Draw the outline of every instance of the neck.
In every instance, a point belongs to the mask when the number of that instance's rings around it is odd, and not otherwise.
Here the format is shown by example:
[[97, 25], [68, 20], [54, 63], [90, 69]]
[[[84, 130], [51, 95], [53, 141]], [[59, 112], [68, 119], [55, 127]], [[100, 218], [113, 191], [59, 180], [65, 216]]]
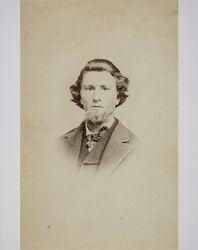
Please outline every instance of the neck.
[[108, 119], [108, 120], [103, 121], [105, 122], [98, 122], [98, 123], [90, 121], [91, 120], [86, 120], [86, 122], [88, 129], [94, 133], [98, 133], [100, 129], [104, 126], [107, 126], [109, 128], [113, 123], [115, 119], [114, 114], [112, 114]]

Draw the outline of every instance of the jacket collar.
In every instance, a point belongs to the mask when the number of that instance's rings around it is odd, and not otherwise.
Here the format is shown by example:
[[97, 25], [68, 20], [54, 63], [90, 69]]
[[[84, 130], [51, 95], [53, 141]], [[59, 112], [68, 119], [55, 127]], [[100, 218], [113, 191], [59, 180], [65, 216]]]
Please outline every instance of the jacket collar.
[[[104, 152], [101, 161], [99, 169], [99, 173], [107, 175], [111, 173], [122, 161], [123, 159], [127, 157], [130, 152], [134, 149], [135, 140], [135, 136], [118, 120], [118, 123], [113, 132], [107, 144]], [[84, 127], [84, 121], [83, 121], [78, 128], [68, 135], [64, 136], [67, 138], [69, 144], [72, 151], [72, 153], [77, 163], [77, 161], [80, 150], [82, 138]]]
[[113, 132], [110, 138], [105, 150], [103, 154], [102, 160], [101, 160], [99, 172], [103, 174], [110, 174], [128, 155], [134, 148], [134, 143], [135, 141], [134, 136], [119, 120], [118, 123]]

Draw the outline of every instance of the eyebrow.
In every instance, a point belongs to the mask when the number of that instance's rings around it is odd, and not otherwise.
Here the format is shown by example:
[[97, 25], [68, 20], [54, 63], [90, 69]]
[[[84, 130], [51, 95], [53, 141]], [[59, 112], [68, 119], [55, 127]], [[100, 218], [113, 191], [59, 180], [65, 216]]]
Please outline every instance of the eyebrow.
[[83, 87], [85, 88], [92, 87], [96, 87], [94, 85], [90, 84], [84, 84]]
[[111, 86], [106, 85], [102, 84], [101, 86], [100, 84], [100, 87], [105, 88], [111, 89]]

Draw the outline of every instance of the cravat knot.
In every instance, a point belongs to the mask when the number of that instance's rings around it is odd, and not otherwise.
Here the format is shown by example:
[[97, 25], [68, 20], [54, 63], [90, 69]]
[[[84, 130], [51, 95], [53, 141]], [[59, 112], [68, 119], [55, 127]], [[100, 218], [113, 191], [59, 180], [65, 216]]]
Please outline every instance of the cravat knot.
[[102, 138], [108, 129], [107, 127], [102, 127], [99, 131], [98, 133], [94, 134], [90, 134], [86, 136], [87, 142], [87, 147], [90, 149], [92, 149], [96, 143], [97, 142]]

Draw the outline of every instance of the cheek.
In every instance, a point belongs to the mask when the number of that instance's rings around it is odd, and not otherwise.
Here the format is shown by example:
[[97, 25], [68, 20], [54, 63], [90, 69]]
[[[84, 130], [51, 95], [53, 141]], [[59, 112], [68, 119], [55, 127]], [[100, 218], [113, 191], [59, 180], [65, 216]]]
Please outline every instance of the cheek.
[[86, 102], [84, 98], [82, 97], [81, 96], [81, 100], [80, 100], [82, 105], [83, 105], [84, 108], [86, 106]]
[[80, 92], [80, 100], [81, 104], [84, 104], [86, 99], [85, 94], [82, 92]]
[[117, 96], [115, 95], [112, 96], [107, 98], [106, 101], [106, 102], [109, 107], [113, 107], [117, 105]]
[[85, 95], [81, 95], [81, 97], [80, 101], [83, 106], [86, 111], [90, 105], [90, 98]]

